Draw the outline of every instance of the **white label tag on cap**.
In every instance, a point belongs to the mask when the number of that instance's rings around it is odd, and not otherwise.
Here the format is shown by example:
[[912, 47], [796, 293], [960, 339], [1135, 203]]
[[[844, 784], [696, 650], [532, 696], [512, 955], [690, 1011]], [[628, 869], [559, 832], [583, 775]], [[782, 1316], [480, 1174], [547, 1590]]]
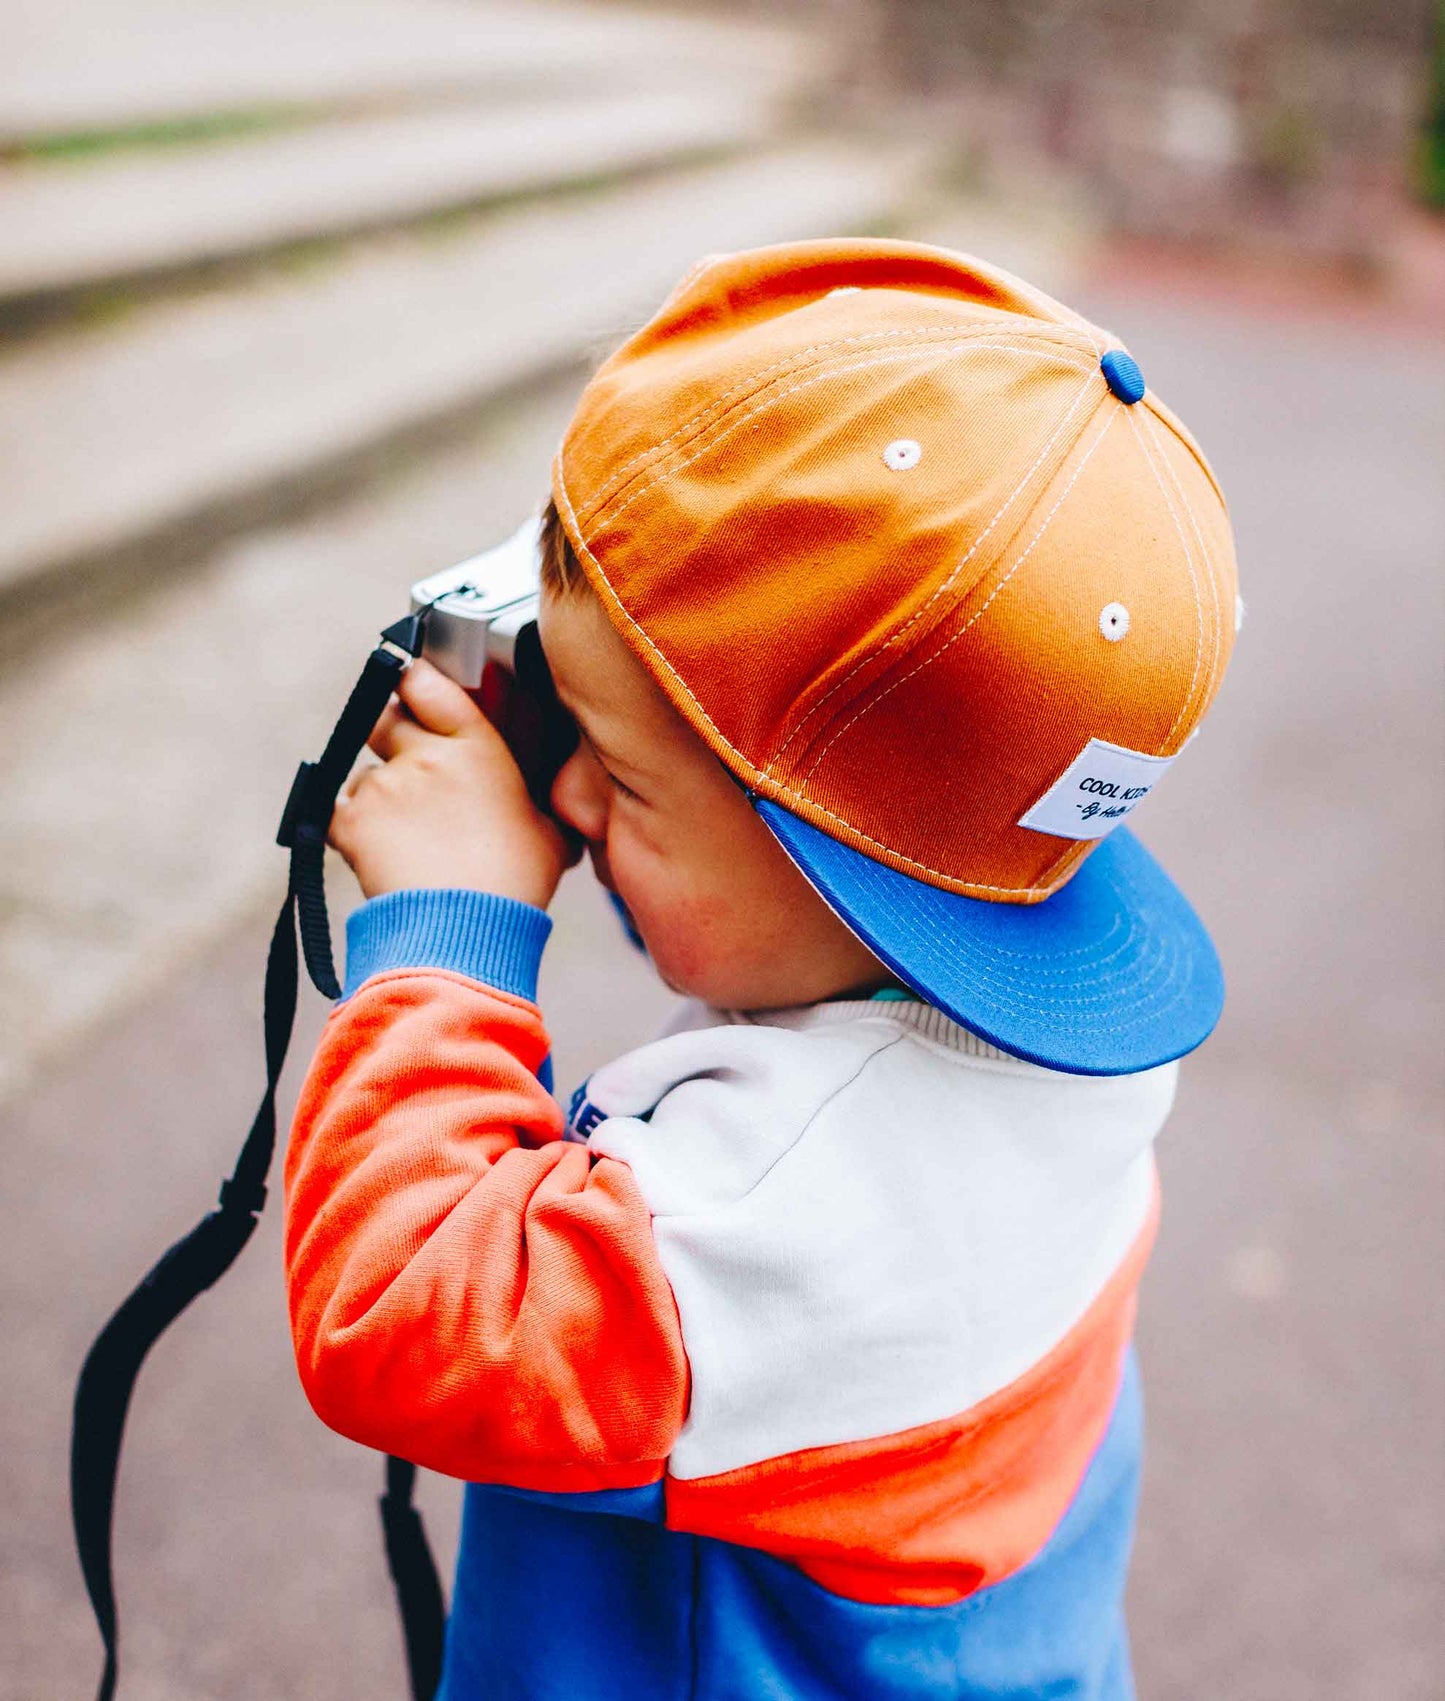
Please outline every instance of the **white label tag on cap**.
[[1076, 840], [1094, 840], [1104, 837], [1141, 803], [1171, 766], [1175, 758], [1152, 756], [1092, 738], [1060, 777], [1019, 820], [1018, 825], [1038, 832]]

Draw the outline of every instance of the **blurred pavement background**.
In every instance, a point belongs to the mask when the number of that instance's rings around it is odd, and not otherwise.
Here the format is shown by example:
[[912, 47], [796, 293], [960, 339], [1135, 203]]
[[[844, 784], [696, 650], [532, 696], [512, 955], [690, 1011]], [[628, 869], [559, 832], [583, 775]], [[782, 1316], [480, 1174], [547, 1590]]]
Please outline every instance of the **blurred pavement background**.
[[[1141, 825], [1216, 933], [1232, 985], [1222, 1029], [1190, 1064], [1161, 1152], [1167, 1209], [1140, 1323], [1152, 1438], [1132, 1610], [1141, 1695], [1151, 1701], [1435, 1701], [1445, 1670], [1439, 1599], [1445, 1543], [1445, 1165], [1441, 1107], [1445, 574], [1445, 233], [1445, 95], [1430, 86], [1430, 8], [1243, 0], [1202, 8], [969, 0], [828, 0], [718, 7], [432, 0], [0, 0], [0, 1109], [4, 1382], [0, 1394], [0, 1701], [89, 1694], [99, 1651], [71, 1550], [65, 1494], [70, 1393], [85, 1346], [129, 1282], [208, 1205], [260, 1095], [264, 944], [286, 877], [272, 834], [297, 760], [316, 753], [367, 650], [415, 579], [485, 545], [534, 503], [582, 376], [704, 252], [812, 233], [888, 232], [948, 243], [1008, 264], [1116, 331], [1205, 445], [1232, 505], [1248, 615], [1229, 683], [1182, 776]], [[405, 1679], [374, 1514], [380, 1464], [322, 1429], [303, 1404], [288, 1354], [274, 1208], [236, 1270], [165, 1338], [140, 1381], [121, 1482], [117, 1538], [127, 1701], [401, 1697]], [[562, 1088], [655, 1027], [669, 1002], [578, 875], [564, 885], [543, 984]], [[283, 1095], [283, 1120], [326, 1010], [307, 990]], [[454, 1541], [456, 1492], [430, 1479], [423, 1498], [439, 1547]], [[336, 923], [357, 897], [345, 870], [332, 870]]]

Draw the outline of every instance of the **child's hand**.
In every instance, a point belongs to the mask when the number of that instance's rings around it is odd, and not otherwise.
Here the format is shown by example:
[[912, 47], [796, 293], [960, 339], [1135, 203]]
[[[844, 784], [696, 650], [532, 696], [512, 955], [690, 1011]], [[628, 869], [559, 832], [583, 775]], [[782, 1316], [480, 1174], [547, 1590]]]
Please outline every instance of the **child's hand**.
[[337, 801], [327, 840], [352, 867], [367, 898], [404, 887], [461, 887], [489, 892], [546, 907], [564, 870], [574, 860], [556, 823], [535, 809], [516, 764], [501, 737], [463, 689], [427, 661], [417, 659], [408, 668], [368, 742], [382, 762], [354, 772]]

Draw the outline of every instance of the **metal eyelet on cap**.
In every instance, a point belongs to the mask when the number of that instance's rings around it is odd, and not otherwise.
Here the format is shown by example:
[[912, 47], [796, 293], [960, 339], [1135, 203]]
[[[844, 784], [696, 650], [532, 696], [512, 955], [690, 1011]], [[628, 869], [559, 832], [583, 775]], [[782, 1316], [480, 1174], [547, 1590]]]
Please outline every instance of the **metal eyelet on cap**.
[[921, 446], [917, 441], [909, 439], [900, 439], [892, 442], [884, 449], [882, 457], [885, 464], [890, 470], [897, 471], [910, 470], [920, 462], [922, 452]]
[[1130, 624], [1130, 615], [1128, 609], [1120, 603], [1112, 602], [1104, 607], [1099, 616], [1099, 628], [1104, 638], [1111, 642], [1117, 642], [1127, 634]]

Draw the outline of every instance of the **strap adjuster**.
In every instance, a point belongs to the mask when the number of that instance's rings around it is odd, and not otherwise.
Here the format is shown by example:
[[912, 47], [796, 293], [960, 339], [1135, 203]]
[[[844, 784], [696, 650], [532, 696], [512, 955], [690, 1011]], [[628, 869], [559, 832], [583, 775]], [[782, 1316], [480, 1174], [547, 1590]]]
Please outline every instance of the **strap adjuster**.
[[264, 1182], [242, 1183], [233, 1175], [223, 1183], [219, 1191], [218, 1204], [222, 1211], [239, 1211], [258, 1216], [264, 1208], [268, 1191]]
[[304, 821], [314, 821], [315, 805], [313, 777], [319, 764], [302, 760], [293, 780], [276, 835], [276, 844], [289, 849], [294, 845], [298, 826]]

